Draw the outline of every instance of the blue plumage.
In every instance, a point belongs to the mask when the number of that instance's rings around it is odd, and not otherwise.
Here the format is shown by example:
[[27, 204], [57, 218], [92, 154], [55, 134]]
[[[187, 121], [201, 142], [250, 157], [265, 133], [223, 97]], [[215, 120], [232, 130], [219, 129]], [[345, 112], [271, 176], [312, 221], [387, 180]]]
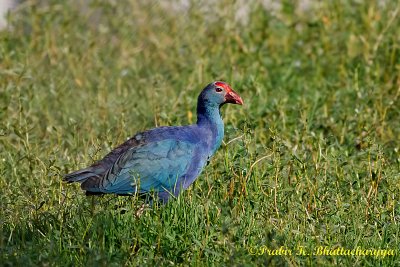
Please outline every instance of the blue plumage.
[[242, 98], [225, 83], [221, 82], [213, 82], [203, 89], [198, 99], [197, 114], [197, 123], [192, 125], [175, 127], [160, 127], [139, 133], [112, 151], [101, 160], [89, 167], [64, 176], [64, 180], [70, 182], [81, 182], [81, 188], [89, 194], [100, 194], [111, 193], [124, 195], [129, 194], [155, 192], [160, 200], [166, 202], [172, 196], [177, 196], [182, 189], [188, 188], [198, 176], [206, 164], [221, 144], [224, 133], [224, 127], [219, 108], [226, 103], [243, 104]]

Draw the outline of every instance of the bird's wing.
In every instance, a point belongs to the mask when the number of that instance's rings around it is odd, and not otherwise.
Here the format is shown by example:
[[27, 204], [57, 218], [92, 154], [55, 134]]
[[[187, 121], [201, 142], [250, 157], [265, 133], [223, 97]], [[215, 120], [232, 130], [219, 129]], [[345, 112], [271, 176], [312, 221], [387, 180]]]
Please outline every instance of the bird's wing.
[[167, 139], [148, 143], [141, 146], [131, 148], [121, 154], [101, 179], [89, 179], [82, 184], [82, 188], [89, 191], [98, 191], [110, 193], [124, 194], [137, 192], [141, 193], [153, 190], [160, 192], [165, 191], [173, 191], [176, 186], [179, 178], [185, 175], [191, 163], [195, 150], [196, 144], [185, 141]]
[[113, 165], [118, 158], [127, 151], [132, 148], [139, 147], [147, 143], [146, 137], [146, 132], [142, 132], [144, 133], [139, 133], [122, 144], [114, 149], [109, 153], [102, 159], [96, 162], [89, 167], [79, 170], [70, 173], [63, 176], [63, 180], [69, 182], [78, 182], [83, 183], [90, 179], [92, 184], [103, 177], [106, 173]]

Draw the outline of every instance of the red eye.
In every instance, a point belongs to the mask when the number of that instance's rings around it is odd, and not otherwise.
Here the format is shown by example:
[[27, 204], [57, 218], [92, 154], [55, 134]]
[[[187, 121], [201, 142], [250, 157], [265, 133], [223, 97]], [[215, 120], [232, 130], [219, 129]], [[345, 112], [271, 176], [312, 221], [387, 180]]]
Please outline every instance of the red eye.
[[216, 87], [215, 90], [217, 92], [222, 92], [223, 89], [219, 87]]

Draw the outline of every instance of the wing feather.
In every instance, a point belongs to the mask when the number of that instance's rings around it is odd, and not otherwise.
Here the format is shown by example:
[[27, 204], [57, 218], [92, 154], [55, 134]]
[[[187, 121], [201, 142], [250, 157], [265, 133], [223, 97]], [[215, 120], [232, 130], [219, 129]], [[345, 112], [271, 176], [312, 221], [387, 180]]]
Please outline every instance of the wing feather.
[[[168, 191], [173, 191], [179, 180], [177, 180], [185, 175], [190, 166], [196, 146], [195, 144], [185, 141], [168, 139], [159, 141], [152, 142], [139, 146], [130, 148], [119, 156], [110, 168], [106, 172], [101, 181], [101, 190], [107, 193], [111, 193], [122, 194], [139, 192], [140, 193], [148, 192], [154, 190], [159, 192]], [[81, 188], [91, 191], [90, 184], [86, 186], [84, 182]]]

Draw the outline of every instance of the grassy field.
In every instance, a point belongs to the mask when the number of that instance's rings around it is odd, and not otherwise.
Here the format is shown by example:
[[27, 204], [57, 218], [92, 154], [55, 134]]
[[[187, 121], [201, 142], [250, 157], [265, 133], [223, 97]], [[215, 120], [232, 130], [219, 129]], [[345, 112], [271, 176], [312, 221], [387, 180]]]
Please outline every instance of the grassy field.
[[[300, 6], [304, 1], [271, 1], [271, 8], [254, 2], [246, 7], [247, 13], [237, 16], [240, 4], [230, 5], [231, 1], [221, 1], [213, 6], [202, 3], [183, 8], [155, 1], [95, 1], [82, 12], [80, 6], [54, 1], [44, 4], [26, 0], [11, 18], [10, 28], [0, 34], [0, 266], [170, 266], [174, 265], [245, 266], [267, 265], [300, 266], [400, 266], [400, 5], [395, 1], [312, 1], [312, 6]], [[89, 165], [138, 131], [162, 125], [181, 125], [195, 122], [196, 99], [201, 89], [212, 80], [226, 80], [243, 98], [245, 106], [225, 106], [222, 111], [226, 130], [225, 142], [192, 187], [166, 206], [147, 208], [139, 217], [140, 201], [130, 197], [85, 197], [78, 185], [65, 184], [60, 180], [63, 174]], [[381, 250], [378, 255], [319, 255], [322, 247], [335, 254], [340, 250]]]

